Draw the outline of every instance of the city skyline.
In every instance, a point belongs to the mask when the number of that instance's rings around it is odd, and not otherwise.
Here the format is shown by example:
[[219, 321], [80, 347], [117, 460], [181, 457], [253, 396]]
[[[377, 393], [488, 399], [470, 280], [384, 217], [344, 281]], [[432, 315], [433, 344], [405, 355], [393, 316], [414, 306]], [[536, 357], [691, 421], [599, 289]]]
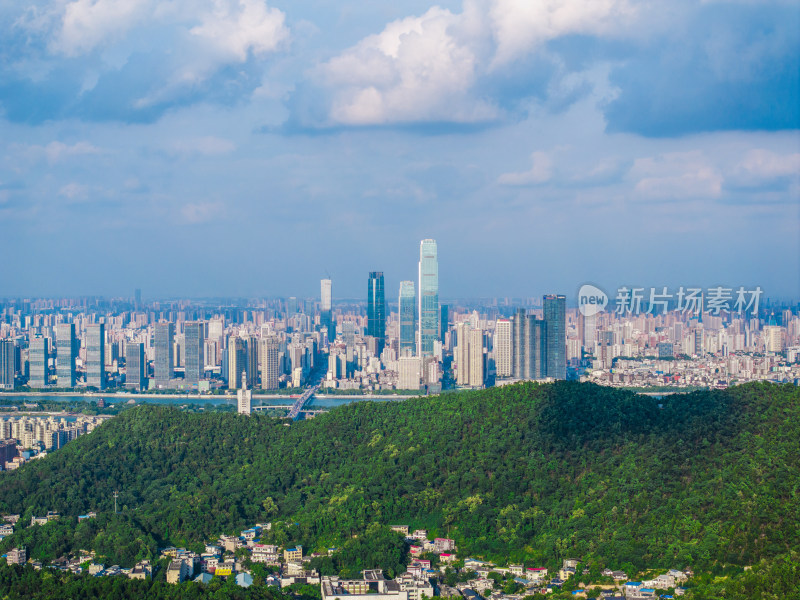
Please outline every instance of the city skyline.
[[[613, 0], [445, 2], [285, 3], [267, 1], [172, 3], [170, 11], [158, 10], [156, 3], [119, 0], [112, 15], [83, 1], [36, 0], [33, 4], [7, 3], [0, 10], [0, 253], [15, 258], [0, 262], [2, 296], [119, 295], [141, 287], [146, 297], [316, 296], [318, 281], [328, 273], [336, 283], [336, 297], [362, 297], [363, 273], [383, 269], [392, 297], [400, 281], [414, 279], [415, 241], [433, 237], [441, 246], [441, 288], [447, 297], [536, 296], [594, 281], [607, 289], [622, 285], [759, 285], [772, 297], [800, 297], [800, 30], [797, 4], [780, 0], [759, 3]], [[230, 240], [241, 238], [254, 248], [247, 252]]]

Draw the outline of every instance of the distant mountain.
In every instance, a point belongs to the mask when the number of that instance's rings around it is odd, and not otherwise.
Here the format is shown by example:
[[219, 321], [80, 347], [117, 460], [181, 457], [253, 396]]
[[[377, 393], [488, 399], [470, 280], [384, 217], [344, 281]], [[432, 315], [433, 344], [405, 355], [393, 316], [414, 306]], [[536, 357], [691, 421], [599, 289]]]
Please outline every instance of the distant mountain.
[[[371, 523], [404, 523], [455, 539], [462, 553], [548, 565], [570, 555], [616, 568], [746, 565], [800, 548], [800, 390], [793, 386], [750, 384], [725, 390], [653, 398], [590, 384], [561, 382], [541, 385], [530, 383], [395, 402], [357, 402], [304, 422], [291, 423], [259, 415], [248, 417], [222, 413], [192, 414], [165, 407], [141, 406], [127, 411], [46, 458], [0, 476], [0, 510], [23, 513], [23, 523], [50, 510], [62, 513], [61, 521], [25, 530], [4, 541], [0, 549], [26, 542], [31, 555], [50, 560], [72, 548], [93, 547], [124, 566], [164, 545], [195, 545], [259, 522], [275, 522], [270, 539], [322, 549], [364, 532]], [[78, 524], [76, 517], [92, 509], [99, 518]], [[113, 491], [119, 491], [120, 515], [113, 515]]]

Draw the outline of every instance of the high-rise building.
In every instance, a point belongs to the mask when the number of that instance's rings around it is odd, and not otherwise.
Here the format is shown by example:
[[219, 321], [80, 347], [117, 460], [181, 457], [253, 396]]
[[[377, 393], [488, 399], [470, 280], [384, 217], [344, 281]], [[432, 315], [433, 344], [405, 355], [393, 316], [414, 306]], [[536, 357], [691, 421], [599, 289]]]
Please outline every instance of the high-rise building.
[[418, 352], [423, 356], [433, 355], [434, 350], [434, 341], [439, 339], [439, 296], [438, 273], [438, 252], [436, 240], [426, 239], [421, 241], [420, 246], [419, 275], [419, 331]]
[[439, 332], [439, 339], [444, 343], [446, 334], [448, 330], [449, 326], [449, 305], [443, 303], [440, 307]]
[[270, 336], [260, 339], [259, 357], [261, 373], [261, 387], [266, 390], [277, 389], [279, 386], [279, 342], [277, 337], [273, 336]]
[[469, 385], [474, 388], [482, 388], [485, 382], [484, 349], [484, 333], [479, 329], [472, 329], [469, 334]]
[[332, 343], [336, 336], [336, 331], [335, 324], [332, 317], [332, 283], [331, 279], [321, 279], [320, 314], [320, 326], [327, 329], [328, 340]]
[[228, 386], [230, 390], [238, 389], [242, 381], [242, 375], [244, 374], [246, 379], [247, 363], [247, 349], [244, 340], [238, 337], [230, 337], [228, 344]]
[[204, 323], [200, 322], [187, 322], [184, 326], [185, 356], [185, 382], [189, 385], [195, 385], [205, 377], [204, 351], [205, 338], [204, 331]]
[[420, 365], [421, 361], [419, 357], [411, 356], [404, 356], [399, 359], [398, 376], [398, 389], [407, 390], [418, 390], [420, 387], [420, 378], [421, 380]]
[[399, 347], [400, 355], [416, 355], [415, 343], [416, 335], [416, 295], [414, 281], [401, 281], [399, 293]]
[[145, 363], [144, 346], [142, 343], [128, 342], [125, 346], [126, 372], [126, 386], [141, 390], [145, 380]]
[[49, 338], [37, 337], [30, 340], [29, 351], [29, 378], [28, 385], [32, 388], [45, 388], [48, 384], [48, 379], [49, 371], [48, 366], [50, 350], [49, 345]]
[[0, 341], [0, 389], [4, 389], [9, 390], [15, 388], [15, 378], [16, 370], [15, 365], [16, 345], [14, 341], [10, 339], [4, 339]]
[[566, 379], [566, 313], [565, 308], [566, 300], [564, 295], [545, 295], [543, 299], [543, 317], [545, 322], [546, 356], [546, 364], [545, 375], [550, 378], [562, 380]]
[[384, 279], [383, 272], [370, 272], [368, 282], [367, 335], [376, 338], [376, 355], [380, 355], [383, 349], [385, 342], [385, 329], [386, 323], [385, 310]]
[[455, 326], [456, 338], [456, 343], [454, 351], [454, 358], [457, 369], [457, 374], [456, 383], [461, 386], [466, 386], [470, 385], [470, 333], [471, 329], [468, 322], [460, 322]]
[[57, 383], [58, 387], [67, 388], [75, 387], [76, 379], [76, 355], [78, 347], [75, 332], [75, 325], [72, 323], [62, 323], [57, 325], [55, 329], [57, 357], [56, 358], [56, 367]]
[[540, 379], [547, 376], [545, 372], [546, 366], [546, 322], [537, 318], [533, 315], [528, 315], [524, 331], [524, 339], [523, 343], [525, 351], [525, 355], [523, 363], [525, 379]]
[[163, 387], [168, 387], [171, 381], [174, 377], [174, 323], [161, 322], [155, 324], [154, 335], [155, 354], [154, 367], [154, 377], [157, 385]]
[[330, 311], [332, 307], [332, 283], [331, 279], [321, 279], [321, 298], [320, 307], [321, 311]]
[[498, 378], [507, 378], [512, 376], [512, 322], [507, 319], [498, 319], [496, 323], [493, 344], [496, 374]]
[[105, 353], [104, 349], [105, 339], [105, 327], [103, 323], [88, 325], [86, 329], [86, 379], [87, 385], [102, 390], [106, 388], [105, 359]]
[[245, 340], [247, 353], [247, 357], [246, 370], [248, 387], [252, 388], [256, 385], [258, 377], [259, 362], [258, 351], [258, 338], [249, 335]]
[[544, 369], [546, 365], [545, 322], [532, 315], [527, 315], [525, 309], [520, 308], [514, 316], [512, 323], [512, 354], [511, 358], [512, 370], [512, 376], [516, 379], [539, 379], [545, 377]]

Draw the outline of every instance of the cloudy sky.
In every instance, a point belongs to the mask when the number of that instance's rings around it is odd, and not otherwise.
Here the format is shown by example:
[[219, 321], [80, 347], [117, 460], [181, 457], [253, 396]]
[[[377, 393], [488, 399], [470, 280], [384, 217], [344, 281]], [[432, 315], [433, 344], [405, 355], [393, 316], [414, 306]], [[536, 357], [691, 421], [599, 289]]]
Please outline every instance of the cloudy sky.
[[795, 0], [462, 0], [432, 4], [423, 0], [10, 0], [0, 4], [0, 295], [129, 295], [140, 286], [145, 297], [222, 295], [317, 296], [321, 276], [332, 275], [335, 297], [364, 296], [368, 270], [384, 270], [389, 297], [399, 281], [416, 277], [419, 240], [431, 236], [439, 241], [441, 294], [445, 297], [533, 296], [548, 292], [574, 293], [587, 280], [606, 286], [760, 285], [770, 297], [800, 297], [800, 7]]

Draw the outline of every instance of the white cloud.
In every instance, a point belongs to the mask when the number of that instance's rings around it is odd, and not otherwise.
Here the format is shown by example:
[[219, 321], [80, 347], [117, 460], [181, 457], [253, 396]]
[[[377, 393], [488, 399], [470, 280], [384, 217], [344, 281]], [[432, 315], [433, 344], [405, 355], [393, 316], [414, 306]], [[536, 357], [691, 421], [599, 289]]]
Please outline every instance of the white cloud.
[[781, 181], [787, 181], [792, 178], [800, 178], [800, 153], [780, 154], [764, 149], [751, 149], [735, 167], [732, 171], [731, 178], [736, 185], [744, 187], [755, 187], [772, 184]]
[[[268, 6], [263, 0], [176, 0], [164, 3], [153, 0], [76, 0], [66, 3], [51, 44], [51, 49], [71, 57], [88, 53], [99, 47], [112, 46], [137, 27], [169, 27], [173, 29], [175, 46], [168, 50], [170, 56], [186, 55], [187, 66], [192, 75], [198, 76], [220, 64], [245, 62], [250, 54], [259, 55], [274, 51], [289, 38], [284, 12]], [[42, 27], [43, 18], [28, 17], [25, 22], [30, 29]], [[185, 52], [174, 52], [183, 43]]]
[[476, 78], [477, 58], [469, 43], [456, 31], [468, 24], [464, 14], [457, 15], [438, 7], [433, 7], [420, 17], [412, 17], [392, 22], [379, 34], [370, 36], [322, 66], [321, 71], [325, 84], [334, 89], [330, 118], [337, 123], [355, 125], [369, 125], [415, 121], [420, 119], [470, 123], [495, 119], [498, 110], [488, 102], [467, 98]]
[[[463, 12], [457, 13], [435, 6], [422, 15], [391, 21], [380, 34], [371, 35], [324, 64], [319, 71], [322, 83], [331, 93], [330, 124], [369, 125], [423, 121], [441, 121], [461, 123], [476, 123], [496, 120], [502, 113], [495, 102], [480, 93], [480, 80], [515, 58], [540, 50], [542, 43], [563, 35], [579, 33], [606, 34], [623, 30], [636, 15], [628, 0], [491, 0], [487, 2], [464, 0]], [[569, 82], [568, 88], [584, 82], [578, 78]], [[520, 74], [506, 74], [514, 78]]]
[[236, 147], [232, 141], [225, 139], [212, 136], [202, 137], [177, 141], [170, 146], [171, 153], [186, 156], [192, 155], [217, 156], [232, 153]]
[[50, 163], [55, 163], [65, 158], [86, 155], [96, 155], [102, 153], [101, 149], [85, 141], [78, 142], [72, 145], [68, 145], [57, 141], [53, 141], [43, 148], [44, 153]]
[[719, 170], [711, 164], [701, 151], [687, 151], [662, 154], [656, 157], [640, 158], [635, 161], [629, 174], [635, 182], [634, 191], [638, 196], [656, 199], [679, 199], [716, 198], [720, 196], [724, 179]]
[[523, 172], [514, 172], [502, 174], [497, 180], [501, 185], [520, 186], [535, 185], [545, 183], [551, 179], [553, 174], [553, 161], [549, 154], [545, 152], [537, 151], [532, 153], [531, 157], [533, 162], [531, 169]]
[[604, 35], [619, 31], [626, 27], [636, 14], [635, 7], [627, 0], [493, 0], [488, 14], [497, 47], [494, 64], [502, 64], [530, 51], [543, 43], [561, 36], [571, 34], [587, 34]]
[[202, 19], [202, 25], [193, 28], [189, 31], [194, 35], [214, 45], [221, 53], [232, 61], [244, 62], [251, 51], [255, 54], [262, 54], [276, 50], [280, 43], [286, 40], [289, 35], [284, 23], [285, 15], [279, 10], [269, 7], [263, 2], [259, 0], [215, 0], [212, 9], [205, 13]]
[[53, 48], [69, 56], [74, 56], [86, 53], [102, 43], [126, 32], [152, 11], [154, 4], [147, 0], [76, 0], [65, 5], [60, 33], [54, 41]]

